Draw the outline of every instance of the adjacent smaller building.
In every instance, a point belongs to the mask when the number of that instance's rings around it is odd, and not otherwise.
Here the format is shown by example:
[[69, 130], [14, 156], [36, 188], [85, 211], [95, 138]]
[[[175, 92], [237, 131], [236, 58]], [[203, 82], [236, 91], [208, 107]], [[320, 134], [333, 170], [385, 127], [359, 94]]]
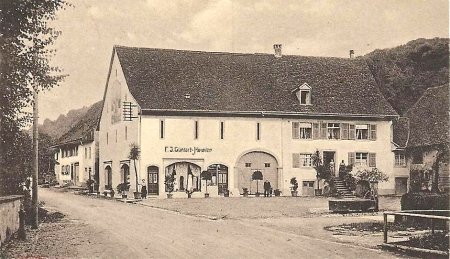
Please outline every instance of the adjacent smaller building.
[[85, 116], [60, 138], [53, 147], [55, 148], [55, 158], [56, 162], [55, 167], [55, 172], [56, 178], [60, 185], [66, 185], [85, 186], [88, 179], [91, 179], [98, 183], [98, 140], [96, 129], [100, 110], [102, 106], [102, 102], [97, 102], [87, 112]]
[[435, 169], [439, 171], [438, 188], [442, 191], [449, 191], [450, 187], [450, 165], [448, 161], [449, 145], [449, 88], [447, 84], [442, 86], [434, 87], [427, 89], [420, 99], [406, 112], [404, 116], [394, 121], [394, 140], [395, 166], [394, 170], [397, 175], [401, 175], [401, 178], [396, 179], [396, 184], [402, 192], [412, 188], [419, 188], [423, 190], [431, 190]]

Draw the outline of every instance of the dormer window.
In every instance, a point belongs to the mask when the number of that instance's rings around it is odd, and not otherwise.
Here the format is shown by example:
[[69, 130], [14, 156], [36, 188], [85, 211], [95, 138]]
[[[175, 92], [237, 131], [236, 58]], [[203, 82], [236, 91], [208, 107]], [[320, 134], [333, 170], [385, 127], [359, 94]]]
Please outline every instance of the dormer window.
[[304, 83], [304, 84], [294, 90], [293, 92], [295, 92], [298, 99], [300, 103], [300, 105], [310, 105], [311, 103], [311, 87], [306, 83]]

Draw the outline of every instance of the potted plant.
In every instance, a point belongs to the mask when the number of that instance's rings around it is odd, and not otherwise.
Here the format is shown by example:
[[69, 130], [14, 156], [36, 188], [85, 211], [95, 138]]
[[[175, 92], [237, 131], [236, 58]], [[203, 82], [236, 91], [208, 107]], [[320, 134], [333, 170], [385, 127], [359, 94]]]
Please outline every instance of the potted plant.
[[230, 191], [227, 189], [225, 189], [224, 192], [224, 197], [229, 197]]
[[114, 198], [115, 193], [113, 189], [110, 189], [110, 197], [113, 198]]
[[104, 198], [105, 196], [106, 198], [108, 193], [106, 189], [105, 191], [103, 191]]
[[243, 195], [244, 197], [248, 197], [249, 191], [248, 193], [248, 188], [243, 188]]
[[330, 167], [324, 164], [322, 159], [318, 150], [316, 150], [316, 152], [311, 156], [313, 168], [315, 169], [316, 173], [317, 185], [317, 189], [315, 189], [315, 196], [322, 195], [322, 190], [319, 185], [321, 179], [328, 180], [331, 176], [331, 172]]
[[209, 194], [207, 190], [208, 182], [208, 181], [212, 179], [212, 176], [210, 172], [208, 171], [203, 171], [201, 174], [201, 178], [206, 181], [206, 186], [205, 195], [204, 193], [206, 199], [207, 198], [209, 197]]
[[122, 198], [127, 198], [127, 194], [129, 190], [130, 186], [130, 184], [128, 183], [120, 183], [119, 185], [118, 183], [117, 189], [118, 193], [121, 193], [122, 194]]
[[291, 186], [291, 193], [292, 197], [297, 197], [298, 195], [297, 188], [298, 190], [298, 183], [296, 179], [296, 177], [292, 177], [294, 178], [291, 178], [290, 182]]
[[174, 191], [174, 184], [175, 178], [173, 172], [172, 174], [166, 175], [165, 178], [165, 182], [167, 193], [167, 198], [172, 198], [173, 196], [172, 192]]
[[263, 176], [261, 171], [254, 171], [252, 175], [252, 180], [256, 180], [257, 182], [257, 190], [255, 194], [256, 197], [259, 197], [260, 196], [259, 189], [258, 190], [259, 186], [259, 180], [263, 180]]
[[136, 165], [136, 160], [138, 160], [140, 156], [140, 151], [139, 147], [136, 143], [132, 143], [130, 146], [130, 150], [128, 158], [134, 162], [135, 180], [135, 184], [134, 199], [139, 199], [141, 198], [141, 194], [139, 190], [138, 177]]
[[279, 189], [275, 189], [274, 191], [274, 195], [277, 197], [279, 197], [281, 195], [281, 191]]

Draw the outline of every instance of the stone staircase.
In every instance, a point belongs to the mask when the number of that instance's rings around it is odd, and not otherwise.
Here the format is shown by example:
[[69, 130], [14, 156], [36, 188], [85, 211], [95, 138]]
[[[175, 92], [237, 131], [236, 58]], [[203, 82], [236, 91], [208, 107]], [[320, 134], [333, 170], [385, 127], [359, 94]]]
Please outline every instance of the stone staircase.
[[356, 198], [356, 196], [352, 194], [352, 193], [345, 184], [345, 183], [342, 179], [338, 178], [335, 178], [334, 181], [336, 187], [338, 192], [342, 197], [347, 198]]

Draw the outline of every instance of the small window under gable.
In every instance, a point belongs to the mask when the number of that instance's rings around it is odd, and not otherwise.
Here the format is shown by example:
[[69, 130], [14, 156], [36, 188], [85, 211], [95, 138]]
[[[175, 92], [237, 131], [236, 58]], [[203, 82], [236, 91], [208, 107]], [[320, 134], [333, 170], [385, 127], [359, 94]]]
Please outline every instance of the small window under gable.
[[306, 82], [299, 87], [297, 88], [292, 92], [295, 92], [298, 100], [299, 100], [300, 105], [310, 105], [311, 103], [311, 88]]

